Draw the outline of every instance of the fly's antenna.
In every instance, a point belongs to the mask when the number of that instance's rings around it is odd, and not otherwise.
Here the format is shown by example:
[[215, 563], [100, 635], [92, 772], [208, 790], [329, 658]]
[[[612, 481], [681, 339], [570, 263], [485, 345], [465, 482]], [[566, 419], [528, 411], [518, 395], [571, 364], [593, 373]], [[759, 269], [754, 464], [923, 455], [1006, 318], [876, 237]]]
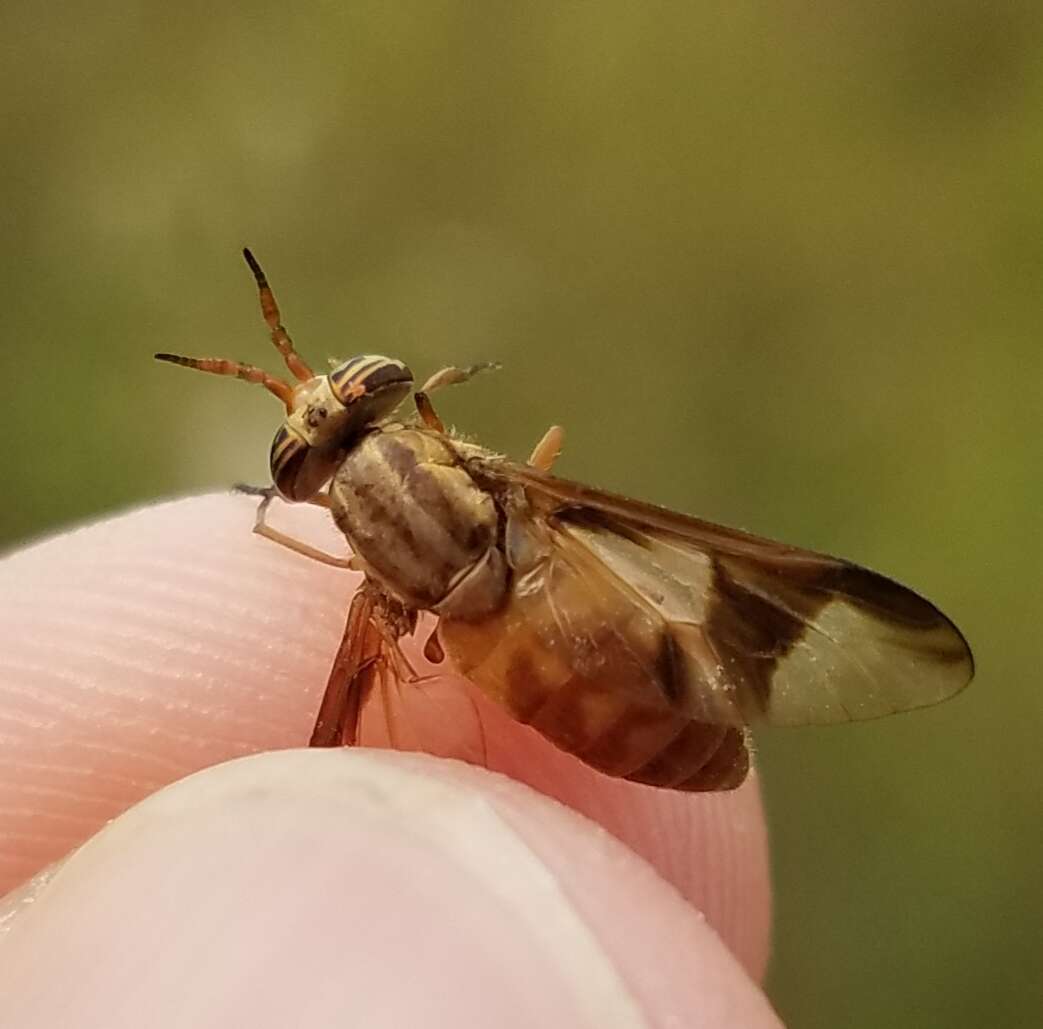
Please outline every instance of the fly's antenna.
[[[294, 385], [270, 375], [258, 367], [222, 358], [194, 358], [165, 353], [158, 353], [153, 356], [158, 360], [214, 374], [233, 377], [262, 386], [282, 401], [288, 413], [293, 411]], [[262, 314], [270, 329], [272, 342], [282, 356], [290, 373], [302, 383], [315, 377], [313, 371], [295, 351], [291, 338], [282, 323], [278, 306], [263, 270], [248, 248], [244, 248], [243, 255], [257, 283]]]
[[249, 248], [243, 248], [243, 255], [253, 275], [258, 287], [262, 315], [270, 330], [272, 342], [282, 356], [288, 369], [295, 378], [302, 382], [306, 381], [314, 377], [314, 372], [295, 351], [292, 340], [282, 322], [278, 306], [263, 270]]
[[288, 413], [293, 410], [293, 388], [289, 383], [271, 376], [261, 368], [222, 358], [195, 358], [165, 353], [158, 353], [153, 356], [158, 360], [214, 374], [233, 377], [263, 386], [283, 402]]

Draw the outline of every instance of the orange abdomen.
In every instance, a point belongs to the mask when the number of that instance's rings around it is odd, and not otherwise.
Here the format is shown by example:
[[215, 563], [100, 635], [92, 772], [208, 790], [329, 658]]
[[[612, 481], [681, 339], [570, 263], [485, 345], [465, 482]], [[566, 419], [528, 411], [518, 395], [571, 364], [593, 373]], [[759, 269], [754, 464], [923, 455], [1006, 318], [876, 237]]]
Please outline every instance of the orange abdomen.
[[745, 734], [741, 728], [694, 720], [669, 702], [669, 675], [662, 670], [656, 629], [633, 608], [603, 610], [588, 597], [568, 597], [569, 576], [557, 578], [553, 590], [513, 591], [503, 609], [474, 623], [445, 618], [439, 624], [439, 640], [460, 671], [518, 720], [533, 727], [553, 743], [606, 774], [656, 786], [688, 790], [732, 789], [742, 783], [750, 766]]

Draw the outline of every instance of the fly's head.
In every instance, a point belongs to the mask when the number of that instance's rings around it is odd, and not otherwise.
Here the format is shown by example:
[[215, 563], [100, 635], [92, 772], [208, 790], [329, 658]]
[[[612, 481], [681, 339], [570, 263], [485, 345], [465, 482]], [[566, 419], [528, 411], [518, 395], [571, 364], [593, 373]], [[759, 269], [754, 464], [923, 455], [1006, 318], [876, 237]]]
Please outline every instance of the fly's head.
[[275, 436], [270, 453], [270, 468], [274, 484], [284, 498], [291, 501], [304, 501], [314, 496], [331, 476], [347, 451], [373, 426], [389, 416], [410, 393], [413, 383], [412, 373], [401, 361], [376, 355], [362, 355], [338, 364], [328, 375], [315, 376], [294, 388], [285, 420]]

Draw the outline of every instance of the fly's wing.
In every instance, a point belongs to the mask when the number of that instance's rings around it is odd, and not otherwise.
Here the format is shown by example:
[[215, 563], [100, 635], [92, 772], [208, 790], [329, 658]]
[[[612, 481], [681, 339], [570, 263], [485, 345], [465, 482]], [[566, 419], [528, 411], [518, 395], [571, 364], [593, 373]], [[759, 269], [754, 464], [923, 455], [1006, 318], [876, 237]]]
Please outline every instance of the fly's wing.
[[957, 693], [973, 677], [972, 653], [958, 629], [933, 604], [889, 579], [842, 560], [794, 548], [541, 473], [530, 467], [484, 458], [469, 463], [478, 476], [506, 497], [524, 495], [523, 508], [547, 529], [557, 549], [584, 556], [592, 591], [604, 597], [606, 590], [642, 609], [662, 629], [662, 640], [647, 668], [671, 707], [700, 722], [737, 726], [758, 721], [778, 725], [822, 724], [872, 718], [937, 703]]

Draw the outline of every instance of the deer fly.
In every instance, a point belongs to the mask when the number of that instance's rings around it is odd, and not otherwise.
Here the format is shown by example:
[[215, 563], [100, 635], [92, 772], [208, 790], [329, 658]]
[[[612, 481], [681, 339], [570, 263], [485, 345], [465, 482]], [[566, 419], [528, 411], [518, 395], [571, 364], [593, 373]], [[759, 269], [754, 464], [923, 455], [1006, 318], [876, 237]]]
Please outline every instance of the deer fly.
[[[429, 398], [436, 389], [468, 378], [480, 368], [444, 368], [413, 393], [415, 416], [394, 414], [415, 387], [405, 363], [379, 355], [357, 355], [317, 375], [296, 352], [262, 268], [247, 249], [244, 255], [258, 286], [262, 314], [293, 381], [236, 361], [157, 354], [157, 359], [262, 385], [284, 404], [286, 415], [269, 454], [273, 486], [263, 490], [254, 531], [309, 557], [365, 574], [354, 598], [310, 739], [313, 747], [356, 744], [361, 712], [381, 675], [409, 681], [411, 668], [398, 646], [425, 611], [438, 618], [424, 652], [434, 661], [446, 657], [491, 699], [561, 748], [605, 774], [655, 786], [689, 791], [734, 789], [750, 768], [749, 726], [822, 724], [872, 718], [941, 702], [963, 688], [973, 676], [973, 657], [959, 629], [930, 602], [887, 578], [846, 561], [768, 540], [550, 475], [563, 438], [561, 428], [550, 428], [523, 465], [448, 433]], [[266, 513], [274, 498], [326, 507], [351, 548], [350, 558], [324, 553], [269, 526]]]

